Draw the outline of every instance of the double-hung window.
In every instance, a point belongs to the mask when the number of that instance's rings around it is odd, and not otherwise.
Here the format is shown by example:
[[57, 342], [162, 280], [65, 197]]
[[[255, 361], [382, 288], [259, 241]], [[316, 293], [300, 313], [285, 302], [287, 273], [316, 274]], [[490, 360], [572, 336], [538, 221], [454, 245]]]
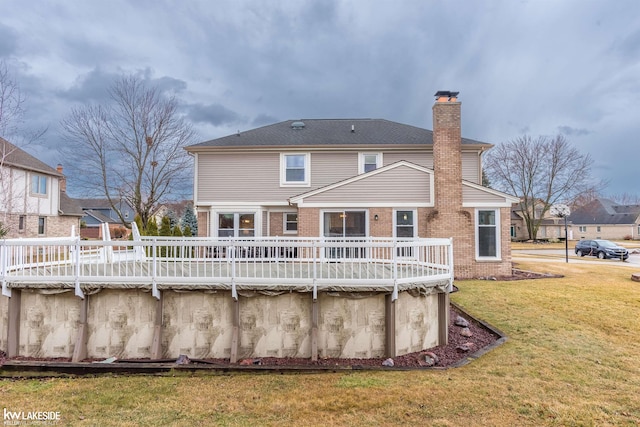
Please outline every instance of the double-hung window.
[[382, 166], [382, 153], [359, 153], [359, 173], [366, 173], [377, 169]]
[[295, 153], [287, 154], [283, 153], [281, 156], [281, 169], [280, 182], [281, 186], [310, 186], [310, 153]]
[[47, 195], [47, 177], [43, 175], [33, 174], [31, 178], [31, 193], [35, 195]]
[[296, 234], [298, 230], [298, 216], [297, 212], [285, 212], [283, 216], [284, 216], [284, 234]]
[[488, 210], [476, 210], [476, 222], [477, 226], [476, 235], [476, 252], [478, 258], [485, 258], [500, 259], [500, 241], [499, 226], [500, 222], [499, 215], [499, 210], [495, 209]]

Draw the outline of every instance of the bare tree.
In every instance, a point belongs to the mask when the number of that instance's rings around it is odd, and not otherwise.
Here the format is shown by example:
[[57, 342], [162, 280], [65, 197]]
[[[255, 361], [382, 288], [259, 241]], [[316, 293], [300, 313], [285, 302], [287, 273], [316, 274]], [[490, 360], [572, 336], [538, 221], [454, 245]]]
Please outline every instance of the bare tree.
[[31, 131], [26, 129], [24, 116], [26, 112], [24, 105], [26, 99], [20, 89], [18, 82], [10, 73], [4, 60], [0, 60], [0, 211], [2, 215], [0, 219], [0, 229], [5, 235], [10, 231], [7, 225], [8, 215], [14, 213], [18, 201], [24, 197], [24, 190], [20, 189], [16, 184], [13, 170], [9, 167], [19, 151], [19, 147], [8, 140], [20, 139], [22, 147], [38, 139], [44, 134], [46, 130]]
[[593, 178], [591, 171], [593, 161], [589, 155], [582, 154], [561, 135], [553, 137], [541, 136], [534, 138], [526, 135], [496, 146], [488, 154], [485, 160], [485, 167], [493, 187], [519, 197], [521, 209], [530, 239], [535, 240], [542, 220], [552, 205], [560, 202], [569, 203], [581, 194], [596, 192], [605, 184]]
[[633, 194], [624, 192], [619, 194], [612, 194], [606, 197], [621, 205], [636, 205], [640, 204], [640, 198], [637, 194]]
[[25, 113], [24, 106], [25, 98], [21, 92], [18, 84], [15, 79], [11, 76], [4, 60], [0, 61], [0, 137], [9, 139], [16, 134], [20, 126], [23, 122]]
[[129, 202], [145, 225], [161, 203], [175, 190], [191, 184], [189, 174], [191, 162], [183, 147], [193, 142], [194, 132], [190, 124], [179, 114], [177, 100], [172, 96], [165, 96], [158, 88], [149, 86], [137, 76], [125, 76], [116, 81], [109, 89], [110, 101], [103, 105], [90, 105], [74, 108], [61, 124], [67, 143], [61, 152], [70, 162], [72, 170], [77, 171], [78, 182], [88, 194], [98, 192], [106, 197], [123, 222], [127, 222], [121, 211], [121, 199]]

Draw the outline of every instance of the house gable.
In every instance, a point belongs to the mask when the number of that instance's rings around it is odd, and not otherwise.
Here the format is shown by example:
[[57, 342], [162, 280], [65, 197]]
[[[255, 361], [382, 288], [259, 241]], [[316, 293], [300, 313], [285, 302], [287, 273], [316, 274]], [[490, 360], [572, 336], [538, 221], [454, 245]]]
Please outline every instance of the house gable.
[[462, 189], [463, 207], [511, 207], [513, 203], [519, 202], [518, 198], [496, 190], [466, 181], [462, 181]]
[[358, 175], [290, 198], [289, 202], [300, 207], [313, 207], [358, 206], [399, 207], [403, 206], [424, 207], [433, 207], [433, 171], [406, 161], [400, 161], [367, 173]]

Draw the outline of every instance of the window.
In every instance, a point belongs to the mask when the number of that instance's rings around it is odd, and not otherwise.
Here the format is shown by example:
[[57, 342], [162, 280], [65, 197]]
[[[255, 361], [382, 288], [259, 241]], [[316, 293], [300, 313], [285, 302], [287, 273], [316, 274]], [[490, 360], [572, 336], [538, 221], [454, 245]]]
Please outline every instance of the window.
[[601, 232], [601, 226], [597, 226], [596, 229], [597, 232]]
[[307, 153], [299, 153], [295, 154], [281, 154], [281, 186], [310, 186], [310, 167], [309, 162], [310, 155]]
[[19, 231], [24, 231], [25, 229], [26, 216], [25, 215], [21, 215], [19, 216], [19, 220], [18, 227]]
[[366, 173], [377, 169], [382, 166], [382, 153], [359, 153], [359, 173]]
[[39, 217], [38, 220], [38, 234], [40, 235], [44, 235], [46, 230], [45, 224], [46, 226], [45, 217]]
[[587, 231], [587, 227], [585, 226], [579, 226], [579, 232], [585, 232]]
[[499, 258], [499, 218], [499, 212], [496, 210], [477, 210], [477, 221], [476, 250], [478, 258]]
[[396, 211], [396, 219], [395, 236], [398, 238], [411, 238], [415, 237], [414, 215], [414, 211]]
[[31, 191], [32, 194], [41, 195], [47, 195], [47, 180], [46, 176], [33, 174], [32, 176]]
[[298, 230], [298, 214], [295, 212], [292, 213], [286, 212], [284, 214], [284, 234], [296, 234]]
[[251, 237], [255, 236], [255, 219], [253, 213], [220, 213], [218, 219], [218, 237]]
[[[395, 237], [402, 239], [408, 239], [416, 237], [416, 228], [414, 222], [415, 212], [411, 210], [408, 211], [404, 210], [402, 211], [396, 211], [395, 218]], [[397, 255], [401, 257], [414, 257], [414, 251], [412, 247], [397, 247]]]

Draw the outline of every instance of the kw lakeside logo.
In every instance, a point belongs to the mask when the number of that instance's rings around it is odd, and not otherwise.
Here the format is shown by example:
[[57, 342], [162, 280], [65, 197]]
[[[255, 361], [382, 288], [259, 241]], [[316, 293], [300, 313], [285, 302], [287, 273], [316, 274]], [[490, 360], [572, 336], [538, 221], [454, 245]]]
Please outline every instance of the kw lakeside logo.
[[37, 425], [41, 426], [46, 425], [56, 425], [61, 419], [60, 411], [11, 411], [4, 407], [3, 412], [3, 426], [10, 426]]

